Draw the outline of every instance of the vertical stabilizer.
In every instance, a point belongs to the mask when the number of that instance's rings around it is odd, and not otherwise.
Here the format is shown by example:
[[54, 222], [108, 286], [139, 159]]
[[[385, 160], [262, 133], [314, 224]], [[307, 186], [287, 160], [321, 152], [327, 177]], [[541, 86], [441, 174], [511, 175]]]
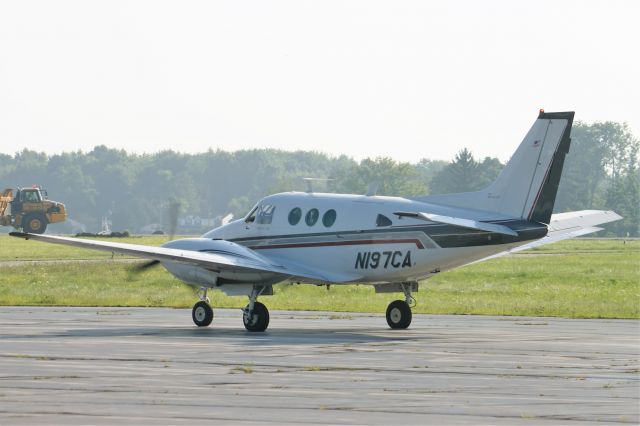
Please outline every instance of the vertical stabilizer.
[[420, 201], [499, 213], [507, 216], [526, 219], [549, 224], [559, 184], [565, 157], [570, 147], [570, 133], [575, 112], [541, 113], [505, 167], [494, 182], [483, 190], [477, 192], [439, 195], [421, 197]]

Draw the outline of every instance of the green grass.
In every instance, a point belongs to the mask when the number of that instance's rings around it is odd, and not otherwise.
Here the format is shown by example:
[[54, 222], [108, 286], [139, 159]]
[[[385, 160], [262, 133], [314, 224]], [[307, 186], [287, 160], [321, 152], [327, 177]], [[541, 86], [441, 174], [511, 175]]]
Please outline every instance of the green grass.
[[[58, 245], [54, 246], [48, 243], [33, 241], [29, 241], [0, 234], [0, 262], [5, 261], [34, 260], [70, 260], [107, 259], [111, 258], [111, 253], [85, 249]], [[160, 245], [167, 241], [167, 236], [143, 236], [139, 237], [119, 238], [84, 238], [105, 241], [113, 241], [137, 244], [150, 245]]]
[[[548, 316], [591, 318], [640, 318], [640, 241], [602, 240], [571, 240], [443, 273], [421, 284], [421, 289], [415, 296], [418, 302], [413, 312], [420, 313]], [[162, 268], [154, 268], [136, 276], [129, 274], [130, 264], [119, 261], [122, 257], [117, 255], [114, 262], [109, 254], [0, 236], [0, 305], [129, 306], [152, 306], [191, 307], [196, 299], [194, 289], [181, 283]], [[397, 294], [376, 294], [370, 286], [333, 286], [329, 289], [306, 285], [277, 285], [274, 296], [260, 298], [271, 309], [316, 310], [367, 312], [383, 313], [388, 303], [401, 296]], [[228, 297], [219, 291], [209, 294], [215, 307], [243, 307], [247, 297]], [[24, 264], [8, 266], [3, 260], [63, 259], [71, 262], [48, 264]], [[165, 241], [163, 237], [131, 238], [118, 241], [157, 245]], [[78, 259], [90, 259], [94, 262], [74, 262]]]

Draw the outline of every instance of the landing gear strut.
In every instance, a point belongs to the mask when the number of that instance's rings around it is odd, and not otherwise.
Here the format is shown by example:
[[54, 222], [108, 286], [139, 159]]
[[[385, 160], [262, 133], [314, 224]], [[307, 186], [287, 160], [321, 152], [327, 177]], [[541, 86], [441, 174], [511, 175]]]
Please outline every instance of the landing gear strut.
[[249, 303], [243, 311], [243, 322], [246, 329], [252, 332], [262, 332], [267, 329], [269, 322], [269, 314], [268, 310], [264, 304], [257, 302], [257, 297], [267, 288], [264, 286], [254, 286], [251, 294], [249, 297]]
[[202, 287], [200, 294], [200, 301], [195, 304], [192, 310], [192, 318], [195, 324], [199, 327], [205, 327], [211, 324], [214, 315], [207, 296], [207, 288]]
[[412, 315], [411, 306], [415, 306], [415, 300], [411, 294], [411, 283], [401, 283], [402, 289], [405, 295], [405, 300], [396, 300], [390, 303], [386, 312], [386, 320], [391, 329], [404, 329], [408, 328], [412, 320]]

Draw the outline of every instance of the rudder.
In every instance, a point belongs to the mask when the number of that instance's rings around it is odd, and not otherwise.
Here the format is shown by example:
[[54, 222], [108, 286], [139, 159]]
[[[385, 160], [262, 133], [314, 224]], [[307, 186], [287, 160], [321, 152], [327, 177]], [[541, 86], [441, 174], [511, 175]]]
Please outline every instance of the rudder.
[[566, 155], [569, 153], [571, 141], [570, 133], [574, 116], [574, 112], [558, 113], [547, 113], [541, 112], [539, 118], [543, 117], [552, 120], [566, 120], [567, 123], [544, 180], [538, 191], [537, 195], [530, 208], [528, 218], [529, 220], [549, 224], [555, 202]]

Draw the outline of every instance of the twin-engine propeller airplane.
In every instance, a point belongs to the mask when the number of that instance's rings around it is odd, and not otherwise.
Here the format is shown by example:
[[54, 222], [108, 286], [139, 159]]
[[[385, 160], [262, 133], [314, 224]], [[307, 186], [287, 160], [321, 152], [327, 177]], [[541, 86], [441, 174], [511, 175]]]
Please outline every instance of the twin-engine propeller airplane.
[[10, 235], [23, 238], [113, 252], [151, 259], [148, 265], [160, 263], [177, 278], [191, 285], [201, 287], [200, 300], [193, 306], [192, 317], [196, 326], [207, 326], [212, 322], [213, 312], [207, 297], [207, 289], [219, 289], [230, 295], [247, 295], [250, 301], [242, 313], [246, 330], [260, 332], [268, 329], [269, 312], [257, 297], [273, 294], [273, 285], [284, 281], [314, 284], [372, 284], [378, 292], [403, 292], [404, 300], [391, 301], [386, 312], [387, 324], [394, 329], [405, 329], [411, 324], [413, 296], [420, 280], [456, 267], [520, 250], [598, 231], [597, 225], [621, 219], [612, 211], [586, 211], [552, 214], [565, 157], [569, 150], [574, 112], [541, 113], [508, 163], [494, 182], [484, 190], [476, 192], [426, 196], [412, 199], [395, 197], [294, 192], [271, 195], [259, 201], [246, 217], [209, 231], [199, 238], [178, 239], [156, 247], [14, 232]]

